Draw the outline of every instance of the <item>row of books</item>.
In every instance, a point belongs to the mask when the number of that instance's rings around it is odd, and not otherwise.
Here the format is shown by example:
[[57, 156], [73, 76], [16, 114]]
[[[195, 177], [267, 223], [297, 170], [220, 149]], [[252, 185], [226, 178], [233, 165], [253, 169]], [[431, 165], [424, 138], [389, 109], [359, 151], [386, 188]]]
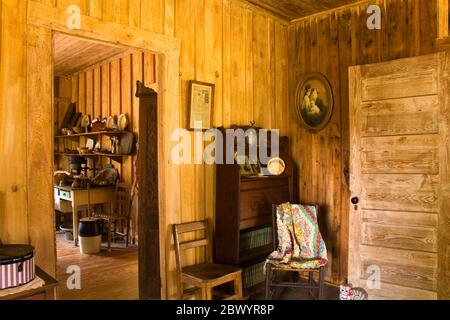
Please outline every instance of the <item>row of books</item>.
[[244, 268], [242, 276], [243, 280], [243, 287], [245, 288], [249, 288], [258, 284], [265, 281], [265, 270], [264, 272], [265, 261], [258, 263], [250, 266], [246, 268]]
[[242, 232], [240, 236], [240, 252], [264, 246], [268, 245], [272, 243], [272, 226], [266, 227], [254, 230]]

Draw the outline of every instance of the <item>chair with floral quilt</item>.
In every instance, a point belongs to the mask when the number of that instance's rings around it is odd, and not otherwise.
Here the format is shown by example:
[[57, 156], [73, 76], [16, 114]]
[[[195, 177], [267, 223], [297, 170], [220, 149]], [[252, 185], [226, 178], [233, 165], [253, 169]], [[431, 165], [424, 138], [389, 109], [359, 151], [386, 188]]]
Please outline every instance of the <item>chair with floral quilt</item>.
[[[327, 252], [325, 244], [320, 234], [317, 217], [318, 215], [318, 206], [312, 206], [286, 203], [278, 206], [273, 205], [273, 237], [274, 251], [268, 258], [266, 262], [266, 284], [265, 299], [273, 299], [276, 288], [299, 288], [308, 290], [309, 298], [323, 299], [324, 275], [324, 268], [327, 263]], [[294, 281], [286, 281], [282, 274], [294, 274]], [[297, 281], [303, 273], [308, 275], [307, 281]], [[318, 275], [318, 281], [315, 280], [315, 275]]]

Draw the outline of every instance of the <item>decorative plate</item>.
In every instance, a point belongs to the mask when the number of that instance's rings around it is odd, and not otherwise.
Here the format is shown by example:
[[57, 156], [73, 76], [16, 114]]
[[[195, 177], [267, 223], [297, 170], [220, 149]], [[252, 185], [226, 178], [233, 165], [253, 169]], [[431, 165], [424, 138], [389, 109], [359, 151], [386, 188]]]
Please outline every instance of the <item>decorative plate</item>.
[[115, 120], [113, 116], [109, 116], [107, 119], [106, 124], [106, 128], [109, 129], [114, 129], [116, 125]]
[[285, 170], [286, 166], [284, 161], [281, 158], [277, 157], [273, 157], [268, 163], [267, 168], [270, 173], [270, 174], [278, 176], [283, 174]]
[[124, 130], [127, 128], [129, 123], [128, 118], [126, 114], [121, 114], [118, 119], [118, 124], [119, 130], [123, 131]]
[[80, 126], [83, 127], [88, 127], [90, 124], [90, 119], [89, 115], [84, 115], [81, 120], [81, 122]]

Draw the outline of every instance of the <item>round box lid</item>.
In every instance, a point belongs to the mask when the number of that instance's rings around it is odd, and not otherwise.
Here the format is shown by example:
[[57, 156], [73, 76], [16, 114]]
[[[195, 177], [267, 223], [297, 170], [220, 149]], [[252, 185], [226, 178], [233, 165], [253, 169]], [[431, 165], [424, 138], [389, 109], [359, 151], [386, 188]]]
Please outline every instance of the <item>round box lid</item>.
[[23, 245], [17, 244], [19, 245], [0, 245], [0, 263], [16, 259], [20, 259], [30, 255], [33, 255], [34, 247], [30, 245]]

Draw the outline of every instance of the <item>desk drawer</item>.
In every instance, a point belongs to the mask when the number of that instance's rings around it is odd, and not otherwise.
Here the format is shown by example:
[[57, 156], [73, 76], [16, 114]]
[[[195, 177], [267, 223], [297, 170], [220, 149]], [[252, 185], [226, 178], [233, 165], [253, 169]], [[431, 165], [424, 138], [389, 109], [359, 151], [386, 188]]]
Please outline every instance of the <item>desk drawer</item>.
[[278, 205], [289, 201], [289, 188], [287, 183], [283, 185], [264, 188], [251, 190], [252, 191], [242, 191], [240, 194], [240, 220], [244, 220], [254, 218], [260, 216], [272, 216], [272, 205], [274, 204]]
[[61, 190], [59, 192], [59, 197], [61, 198], [70, 200], [71, 198], [71, 193], [69, 191]]
[[69, 201], [61, 199], [57, 199], [59, 200], [55, 200], [55, 210], [56, 210], [63, 213], [71, 213], [72, 211], [72, 203]]

